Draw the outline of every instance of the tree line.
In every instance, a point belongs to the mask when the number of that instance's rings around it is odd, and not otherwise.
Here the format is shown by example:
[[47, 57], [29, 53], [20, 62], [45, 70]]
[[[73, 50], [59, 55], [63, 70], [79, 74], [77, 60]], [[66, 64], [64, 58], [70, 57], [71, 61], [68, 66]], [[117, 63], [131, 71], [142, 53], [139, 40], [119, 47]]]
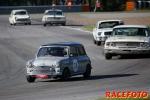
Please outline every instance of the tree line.
[[[52, 1], [54, 1], [58, 4], [56, 5], [59, 5], [59, 2], [60, 0], [0, 0], [0, 6], [36, 6], [51, 5], [52, 3]], [[126, 2], [130, 1], [134, 1], [135, 2], [140, 1], [138, 0], [99, 0], [101, 3], [101, 11], [121, 11], [125, 10], [126, 6]], [[79, 0], [81, 3], [82, 4], [89, 4], [90, 11], [91, 10], [93, 10], [95, 6], [95, 2], [98, 0]], [[141, 0], [142, 1], [150, 1], [150, 0]], [[63, 2], [66, 0], [62, 0]]]

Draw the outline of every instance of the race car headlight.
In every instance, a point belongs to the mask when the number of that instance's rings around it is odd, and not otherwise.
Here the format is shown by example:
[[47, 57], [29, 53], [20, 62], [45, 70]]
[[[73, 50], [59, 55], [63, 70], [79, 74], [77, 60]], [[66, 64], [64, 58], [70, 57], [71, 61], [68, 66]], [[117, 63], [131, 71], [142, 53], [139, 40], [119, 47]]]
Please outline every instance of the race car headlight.
[[150, 43], [145, 43], [145, 47], [150, 47]]
[[31, 68], [35, 66], [31, 63], [33, 62], [28, 62], [27, 65], [28, 68]]
[[17, 17], [15, 17], [15, 20], [17, 20]]
[[110, 43], [111, 46], [115, 46], [115, 44], [114, 43]]
[[145, 46], [150, 47], [150, 44], [149, 43]]
[[148, 43], [140, 43], [140, 47], [150, 47], [150, 44]]
[[106, 46], [110, 46], [110, 42], [108, 42], [107, 41]]
[[102, 35], [101, 34], [101, 32], [98, 32], [98, 36]]
[[31, 17], [27, 17], [30, 19], [31, 21]]
[[59, 62], [55, 61], [52, 66], [57, 67], [55, 68], [59, 67]]
[[140, 43], [140, 47], [144, 47], [144, 44], [142, 43]]
[[46, 20], [48, 18], [44, 17], [43, 16], [43, 20]]

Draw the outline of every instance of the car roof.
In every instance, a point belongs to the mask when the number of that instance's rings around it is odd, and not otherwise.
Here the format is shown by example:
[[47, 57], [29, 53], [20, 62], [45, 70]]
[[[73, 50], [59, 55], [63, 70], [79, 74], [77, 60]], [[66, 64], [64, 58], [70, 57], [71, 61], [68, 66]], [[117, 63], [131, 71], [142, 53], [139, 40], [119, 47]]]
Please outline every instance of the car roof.
[[138, 28], [136, 27], [141, 28], [148, 28], [148, 26], [146, 25], [119, 25], [114, 27], [115, 28], [125, 28], [129, 27]]
[[44, 46], [84, 46], [82, 44], [74, 42], [58, 42], [56, 43], [51, 43], [43, 45], [42, 44], [42, 48]]
[[102, 20], [97, 23], [107, 22], [111, 22], [118, 21], [120, 22], [120, 21], [124, 22], [121, 20]]
[[22, 11], [28, 11], [24, 9], [18, 9], [16, 10], [12, 10], [13, 12]]

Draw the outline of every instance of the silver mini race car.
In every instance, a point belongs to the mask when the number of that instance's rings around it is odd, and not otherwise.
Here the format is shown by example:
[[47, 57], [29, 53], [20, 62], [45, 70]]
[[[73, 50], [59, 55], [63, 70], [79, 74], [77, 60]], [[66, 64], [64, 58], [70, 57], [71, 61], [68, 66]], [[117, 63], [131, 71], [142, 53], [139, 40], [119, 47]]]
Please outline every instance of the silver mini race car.
[[90, 77], [92, 66], [91, 68], [91, 63], [90, 59], [87, 55], [86, 53], [83, 45], [78, 43], [70, 42], [59, 42], [57, 43], [52, 43], [44, 45], [43, 45], [40, 47], [35, 59], [29, 60], [26, 65], [27, 70], [27, 74], [26, 77], [28, 82], [34, 82], [36, 78], [59, 78], [62, 80], [68, 80], [69, 78], [70, 77], [76, 75], [84, 75], [82, 76], [86, 78]]

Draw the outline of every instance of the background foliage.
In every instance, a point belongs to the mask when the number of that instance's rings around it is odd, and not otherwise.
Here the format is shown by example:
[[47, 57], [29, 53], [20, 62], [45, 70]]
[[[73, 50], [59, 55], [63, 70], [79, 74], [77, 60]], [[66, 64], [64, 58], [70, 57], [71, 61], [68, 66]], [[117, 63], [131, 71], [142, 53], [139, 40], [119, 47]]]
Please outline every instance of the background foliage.
[[[0, 6], [36, 6], [47, 5], [51, 5], [51, 4], [53, 0], [0, 0]], [[99, 0], [101, 3], [101, 11], [122, 11], [126, 9], [126, 2], [129, 1], [133, 1], [135, 2], [140, 1], [138, 0]], [[95, 6], [95, 2], [98, 0], [78, 0], [83, 4], [89, 4], [90, 6], [90, 7], [91, 12], [94, 8]], [[57, 4], [58, 6], [59, 4], [59, 0], [54, 0]], [[150, 0], [140, 0], [141, 1], [150, 1]], [[66, 0], [62, 0], [63, 2]]]

